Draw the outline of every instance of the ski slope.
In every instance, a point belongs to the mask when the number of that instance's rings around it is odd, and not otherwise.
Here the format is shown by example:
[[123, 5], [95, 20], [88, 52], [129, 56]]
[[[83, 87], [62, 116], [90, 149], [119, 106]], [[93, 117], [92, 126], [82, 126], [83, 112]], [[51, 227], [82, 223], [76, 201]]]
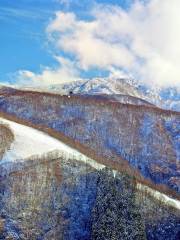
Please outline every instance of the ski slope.
[[15, 161], [23, 161], [28, 158], [32, 156], [37, 155], [39, 156], [48, 153], [48, 152], [57, 151], [59, 155], [64, 155], [68, 157], [73, 159], [80, 160], [87, 163], [93, 167], [97, 169], [102, 169], [104, 166], [97, 163], [93, 160], [89, 158], [75, 149], [74, 149], [70, 147], [58, 140], [52, 137], [47, 134], [33, 128], [2, 118], [0, 118], [0, 123], [2, 123], [7, 124], [10, 128], [14, 135], [14, 141], [11, 145], [9, 150], [7, 151], [3, 157], [3, 158], [0, 163]]
[[[25, 161], [25, 159], [30, 157], [34, 155], [40, 155], [45, 154], [52, 151], [58, 151], [59, 155], [64, 155], [71, 159], [82, 161], [88, 164], [94, 168], [98, 170], [103, 169], [105, 166], [96, 162], [95, 160], [89, 158], [75, 149], [70, 147], [58, 140], [40, 131], [30, 127], [22, 125], [12, 121], [7, 120], [3, 118], [0, 118], [0, 123], [8, 124], [11, 130], [14, 134], [15, 139], [10, 148], [5, 154], [3, 158], [0, 163], [12, 161]], [[165, 204], [169, 205], [178, 209], [180, 209], [180, 201], [174, 199], [164, 194], [154, 190], [146, 186], [141, 184], [137, 184], [137, 188], [142, 191], [148, 191], [151, 195], [157, 199], [163, 199]], [[113, 170], [114, 178], [118, 171]]]

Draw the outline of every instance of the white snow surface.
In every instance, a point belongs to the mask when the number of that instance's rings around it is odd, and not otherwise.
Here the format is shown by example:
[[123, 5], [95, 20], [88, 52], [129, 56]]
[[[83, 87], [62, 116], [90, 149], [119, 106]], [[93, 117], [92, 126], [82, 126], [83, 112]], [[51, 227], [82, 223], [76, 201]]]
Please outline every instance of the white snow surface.
[[97, 163], [93, 160], [89, 158], [75, 149], [72, 148], [60, 141], [52, 137], [47, 134], [33, 128], [2, 118], [0, 118], [0, 123], [8, 124], [8, 125], [13, 133], [15, 138], [8, 151], [6, 152], [1, 161], [1, 163], [13, 161], [23, 161], [28, 158], [32, 156], [37, 155], [39, 156], [53, 151], [58, 151], [59, 155], [64, 155], [64, 153], [67, 157], [85, 162], [93, 167], [97, 169], [102, 169], [104, 166]]
[[156, 191], [147, 186], [141, 184], [137, 184], [137, 188], [142, 191], [146, 191], [151, 195], [157, 199], [158, 199], [163, 202], [170, 206], [171, 206], [177, 209], [180, 209], [180, 201], [174, 199], [170, 197], [165, 194], [162, 193], [158, 191]]
[[[8, 124], [12, 132], [14, 133], [15, 139], [10, 148], [6, 153], [1, 161], [1, 164], [8, 161], [23, 161], [31, 156], [36, 155], [41, 155], [58, 149], [59, 155], [64, 154], [71, 159], [75, 159], [79, 161], [82, 161], [88, 164], [94, 168], [99, 170], [104, 168], [105, 166], [96, 162], [96, 161], [90, 158], [76, 150], [68, 146], [62, 142], [52, 137], [47, 134], [33, 128], [2, 118], [0, 118], [0, 123]], [[137, 188], [142, 191], [146, 190], [154, 197], [160, 200], [163, 200], [165, 204], [172, 206], [180, 210], [180, 201], [174, 199], [164, 194], [154, 190], [146, 186], [141, 184], [137, 184]], [[114, 170], [113, 171], [114, 178], [116, 175], [118, 171]]]
[[56, 149], [62, 149], [66, 148], [66, 145], [62, 144], [57, 140], [35, 129], [19, 124], [15, 122], [0, 118], [0, 122], [7, 124], [8, 124], [15, 137], [14, 141], [11, 145], [10, 149], [8, 150], [3, 158], [3, 163], [6, 159], [6, 161], [15, 161], [18, 159], [24, 159], [29, 157], [32, 155], [40, 155], [50, 151], [52, 151]]

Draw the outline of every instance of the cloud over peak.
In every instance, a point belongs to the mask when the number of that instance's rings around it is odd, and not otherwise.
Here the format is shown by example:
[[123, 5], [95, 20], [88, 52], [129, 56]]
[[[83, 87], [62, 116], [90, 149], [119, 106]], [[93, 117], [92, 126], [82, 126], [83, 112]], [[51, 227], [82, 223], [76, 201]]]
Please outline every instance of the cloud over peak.
[[[112, 75], [112, 70], [118, 72], [124, 72], [129, 74], [146, 85], [153, 86], [157, 85], [161, 87], [180, 86], [180, 50], [179, 46], [180, 38], [180, 19], [179, 14], [180, 4], [180, 0], [155, 0], [143, 1], [137, 0], [133, 2], [128, 10], [117, 5], [95, 4], [90, 11], [87, 18], [83, 19], [73, 12], [66, 12], [58, 11], [53, 19], [49, 24], [47, 28], [47, 32], [50, 39], [60, 53], [62, 52], [71, 57], [65, 65], [60, 64], [59, 69], [45, 69], [41, 74], [36, 77], [40, 80], [48, 82], [48, 75], [51, 70], [55, 79], [60, 81], [62, 72], [67, 78], [75, 73], [77, 77], [81, 71], [91, 71], [91, 69], [96, 68], [100, 71], [108, 71]], [[67, 71], [67, 76], [64, 72]], [[72, 67], [72, 70], [68, 69]]]

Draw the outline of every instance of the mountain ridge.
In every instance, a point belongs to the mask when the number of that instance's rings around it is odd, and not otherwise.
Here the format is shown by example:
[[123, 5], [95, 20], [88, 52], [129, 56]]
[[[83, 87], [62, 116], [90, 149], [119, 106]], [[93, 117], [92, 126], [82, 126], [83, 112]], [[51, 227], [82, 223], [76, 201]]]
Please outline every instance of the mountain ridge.
[[[13, 86], [18, 89], [47, 92], [61, 94], [61, 95], [76, 94], [102, 95], [116, 96], [117, 95], [125, 95], [131, 97], [135, 97], [143, 100], [155, 105], [159, 106], [160, 108], [169, 109], [180, 111], [180, 95], [177, 89], [172, 87], [170, 88], [152, 88], [145, 86], [141, 83], [130, 78], [107, 77], [101, 78], [82, 79], [78, 79], [75, 81], [67, 83], [54, 84], [48, 85], [40, 85], [29, 87], [31, 86]], [[121, 101], [121, 99], [118, 100]]]
[[[175, 116], [180, 116], [180, 113], [176, 112], [159, 109], [153, 106], [153, 107], [142, 106], [128, 105], [128, 108], [132, 109], [133, 111], [138, 108], [142, 110], [140, 111], [145, 111], [142, 109], [148, 109], [148, 113], [150, 111], [154, 112], [155, 111], [160, 114], [163, 114], [165, 117], [166, 115], [168, 116], [173, 114]], [[111, 105], [110, 108], [111, 109], [112, 109], [117, 105], [118, 109], [119, 108], [118, 106], [125, 106], [128, 104], [114, 103], [109, 103], [103, 100], [96, 100], [89, 96], [88, 95], [87, 100], [85, 96], [84, 95], [82, 100], [83, 102], [84, 103], [90, 101], [91, 101], [90, 104], [94, 104], [93, 105], [98, 102], [98, 104], [106, 106], [108, 104], [107, 103]], [[32, 99], [35, 100], [38, 93], [38, 97], [41, 95], [43, 99], [44, 95], [43, 93], [39, 93], [22, 91], [17, 91], [16, 95], [15, 93], [13, 94], [18, 96], [19, 95], [23, 100], [23, 96], [28, 96], [28, 94], [32, 95]], [[83, 97], [81, 96], [73, 96], [70, 98], [67, 96], [61, 96], [48, 93], [49, 94], [45, 94], [50, 97], [54, 97], [56, 96], [62, 98], [60, 99], [65, 99], [62, 101], [71, 101], [74, 105], [75, 101], [75, 98], [77, 102], [78, 101]], [[52, 128], [48, 128], [45, 123], [43, 129], [49, 133], [50, 135], [52, 134], [57, 137], [61, 134], [65, 140], [66, 138], [68, 139], [64, 141], [68, 141], [71, 139], [66, 137], [68, 137], [68, 134], [62, 135], [62, 131], [61, 133], [53, 130]], [[19, 118], [20, 121], [25, 121], [26, 124], [32, 124], [32, 126], [37, 127], [41, 129], [41, 125], [43, 126], [43, 124], [37, 124], [33, 125], [33, 123], [28, 120], [23, 119], [25, 120]], [[17, 122], [18, 120], [16, 114], [12, 114], [10, 115], [7, 113], [1, 111], [2, 117], [4, 113], [4, 117], [5, 115], [7, 119], [7, 116], [12, 117], [12, 120], [17, 118]], [[75, 140], [77, 141], [75, 141], [76, 146], [78, 146], [81, 148], [79, 149], [86, 149], [84, 145], [81, 145], [84, 147], [82, 148], [81, 147], [80, 141]], [[12, 95], [5, 96], [7, 97], [10, 96], [12, 99], [13, 95]], [[90, 156], [94, 156], [95, 152], [94, 154], [91, 148], [91, 150], [93, 155]], [[38, 102], [40, 103], [39, 99]], [[102, 159], [103, 161], [105, 160], [103, 159]], [[108, 164], [108, 162], [105, 163]], [[100, 157], [99, 155], [98, 158]]]

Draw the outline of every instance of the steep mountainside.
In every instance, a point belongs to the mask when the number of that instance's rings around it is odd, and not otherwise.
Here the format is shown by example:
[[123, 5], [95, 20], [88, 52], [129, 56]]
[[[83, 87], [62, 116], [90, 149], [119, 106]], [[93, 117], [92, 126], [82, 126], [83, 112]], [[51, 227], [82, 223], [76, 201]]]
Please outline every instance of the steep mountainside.
[[[31, 160], [8, 167], [12, 169], [5, 176], [1, 176], [0, 189], [0, 194], [1, 198], [0, 203], [1, 208], [0, 213], [0, 235], [1, 239], [41, 239], [46, 240], [59, 239], [68, 240], [91, 239], [93, 240], [100, 239], [104, 240], [109, 239], [146, 239], [151, 240], [167, 238], [168, 239], [177, 240], [179, 235], [180, 217], [180, 210], [174, 209], [145, 193], [137, 191], [132, 183], [132, 179], [127, 175], [117, 174], [115, 178], [111, 169], [104, 169], [99, 171], [86, 164], [71, 159], [57, 158], [52, 154], [47, 157]], [[1, 173], [6, 172], [1, 166]]]
[[[61, 142], [34, 129], [1, 118], [1, 122], [8, 124], [9, 129], [14, 133], [14, 140], [15, 144], [12, 143], [9, 151], [15, 151], [19, 152], [18, 142], [23, 145], [23, 154], [27, 151], [26, 157], [30, 154], [37, 151], [37, 146], [40, 146], [41, 156], [35, 155], [28, 158], [22, 158], [21, 161], [17, 161], [16, 156], [8, 160], [1, 162], [0, 167], [0, 239], [27, 240], [33, 239], [52, 240], [68, 240], [125, 239], [130, 240], [135, 239], [139, 240], [167, 239], [177, 240], [179, 236], [180, 218], [180, 206], [172, 207], [169, 201], [166, 202], [163, 194], [158, 195], [155, 191], [148, 192], [142, 185], [138, 187], [137, 182], [133, 177], [125, 173], [114, 171], [113, 168], [108, 168], [85, 156]], [[42, 139], [46, 141], [44, 149], [42, 145]], [[56, 151], [47, 152], [52, 149], [53, 143]], [[30, 146], [32, 152], [28, 151]]]
[[0, 107], [1, 111], [12, 115], [32, 123], [37, 126], [47, 127], [63, 134], [95, 152], [100, 156], [105, 157], [111, 164], [122, 163], [122, 159], [126, 160], [122, 164], [128, 163], [142, 174], [146, 179], [150, 179], [157, 184], [164, 184], [178, 193], [180, 190], [179, 185], [180, 164], [179, 166], [180, 148], [179, 142], [180, 136], [180, 114], [176, 112], [162, 110], [155, 107], [147, 106], [138, 106], [127, 104], [123, 104], [92, 96], [61, 96], [50, 94], [32, 92], [16, 91], [10, 94], [2, 93], [0, 100]]

